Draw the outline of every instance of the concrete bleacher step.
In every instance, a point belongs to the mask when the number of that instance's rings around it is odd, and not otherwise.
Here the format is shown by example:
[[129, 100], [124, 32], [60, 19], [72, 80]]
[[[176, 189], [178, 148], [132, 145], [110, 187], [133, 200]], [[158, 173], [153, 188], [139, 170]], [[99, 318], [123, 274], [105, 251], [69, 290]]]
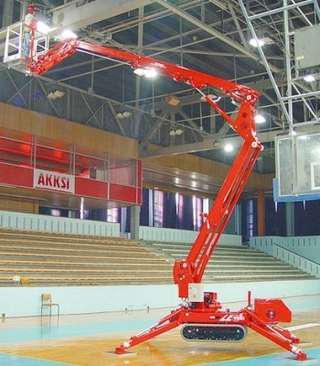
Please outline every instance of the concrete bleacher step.
[[310, 275], [302, 272], [298, 273], [284, 273], [276, 274], [272, 273], [272, 274], [268, 273], [254, 274], [254, 277], [251, 273], [246, 275], [245, 274], [237, 275], [239, 276], [234, 275], [212, 276], [206, 276], [205, 278], [207, 281], [211, 281], [209, 280], [215, 281], [219, 279], [221, 280], [228, 281], [236, 280], [241, 281], [247, 281], [249, 280], [254, 281], [258, 281], [262, 279], [277, 280], [282, 279], [280, 280], [289, 279], [298, 279], [313, 278]]
[[86, 242], [101, 244], [116, 241], [130, 245], [137, 245], [137, 242], [132, 240], [116, 237], [110, 237], [78, 235], [66, 234], [50, 233], [40, 232], [20, 231], [16, 231], [8, 229], [6, 230], [0, 228], [0, 238], [4, 237], [5, 238], [26, 238], [34, 240], [41, 240], [59, 242], [73, 242], [77, 243]]
[[[150, 243], [152, 242], [147, 242], [144, 244], [150, 245], [154, 247], [159, 247], [162, 249], [175, 249], [188, 250], [192, 247], [192, 243], [174, 243], [158, 242]], [[220, 245], [218, 243], [216, 250], [240, 251], [254, 250], [247, 247], [248, 246], [232, 245], [226, 245], [228, 244]]]
[[[263, 255], [267, 256], [267, 254], [258, 251], [254, 249], [243, 246], [244, 247], [237, 246], [231, 247], [233, 246], [220, 246], [218, 245], [214, 251], [215, 255], [218, 254], [242, 255]], [[191, 249], [191, 245], [173, 245], [175, 246], [164, 244], [163, 246], [161, 243], [157, 243], [153, 245], [148, 244], [148, 247], [152, 249], [152, 248], [172, 255], [184, 255], [188, 254], [189, 250]]]
[[35, 274], [39, 274], [41, 273], [52, 276], [64, 276], [73, 274], [78, 276], [91, 275], [99, 276], [108, 275], [112, 277], [116, 275], [124, 278], [132, 276], [137, 277], [146, 277], [156, 275], [160, 275], [166, 277], [171, 277], [171, 272], [166, 269], [149, 269], [145, 270], [139, 269], [114, 269], [103, 268], [95, 269], [86, 269], [82, 268], [81, 270], [77, 269], [70, 268], [60, 269], [53, 269], [45, 268], [41, 269], [33, 268], [0, 268], [0, 274], [11, 275], [11, 276], [18, 275], [22, 276], [31, 277]]
[[23, 264], [17, 264], [5, 266], [0, 266], [0, 273], [9, 269], [12, 272], [31, 271], [35, 272], [48, 271], [64, 271], [103, 272], [119, 272], [119, 266], [121, 269], [120, 272], [126, 273], [127, 272], [151, 272], [156, 271], [167, 272], [171, 273], [171, 266], [161, 265], [139, 265], [132, 263], [127, 265], [125, 270], [120, 266], [122, 265], [109, 263], [87, 264], [76, 265], [54, 264], [25, 263]]
[[[87, 275], [71, 276], [73, 275], [65, 276], [63, 275], [54, 277], [43, 274], [30, 277], [30, 285], [39, 285], [43, 284], [58, 285], [94, 285], [101, 284], [99, 285], [130, 284], [153, 284], [172, 283], [172, 280], [170, 276], [159, 275], [151, 276], [150, 275], [138, 277], [130, 275], [128, 277], [124, 276], [91, 276]], [[276, 281], [281, 280], [304, 279], [311, 278], [307, 275], [281, 275], [272, 277], [271, 275], [258, 275], [254, 278], [251, 276], [243, 277], [245, 276], [216, 276], [212, 278], [205, 277], [204, 283], [231, 282], [238, 282], [269, 281], [271, 280]], [[0, 285], [8, 286], [13, 284], [10, 275], [0, 274]]]
[[[83, 275], [96, 275], [100, 276], [107, 275], [113, 276], [117, 274], [123, 277], [133, 276], [136, 277], [158, 275], [169, 277], [171, 278], [171, 272], [170, 268], [153, 268], [132, 267], [124, 269], [117, 267], [87, 268], [89, 267], [79, 268], [70, 267], [60, 268], [51, 268], [17, 267], [10, 267], [6, 268], [0, 268], [0, 274], [4, 274], [12, 276], [18, 275], [26, 277], [33, 277], [34, 274], [41, 273], [52, 276], [58, 276], [70, 274]], [[206, 278], [217, 278], [222, 277], [226, 279], [229, 277], [246, 278], [252, 277], [267, 276], [271, 278], [282, 276], [301, 276], [301, 272], [294, 269], [292, 270], [278, 270], [276, 273], [262, 269], [258, 269], [254, 271], [240, 270], [228, 270], [206, 271]], [[309, 275], [303, 274], [304, 277]]]
[[114, 249], [106, 250], [100, 251], [102, 250], [95, 250], [71, 249], [73, 250], [62, 248], [51, 248], [28, 246], [19, 245], [11, 244], [13, 245], [7, 244], [9, 245], [0, 245], [0, 252], [6, 251], [7, 252], [32, 253], [36, 253], [45, 255], [58, 253], [68, 255], [79, 255], [83, 256], [98, 255], [105, 256], [103, 255], [115, 256], [120, 255], [125, 257], [134, 255], [135, 257], [139, 258], [139, 256], [152, 257], [154, 256], [148, 252], [144, 250], [128, 250], [128, 248]]
[[137, 244], [132, 244], [128, 245], [127, 243], [123, 244], [116, 241], [111, 241], [108, 243], [103, 243], [99, 244], [87, 242], [86, 243], [60, 242], [54, 242], [42, 240], [26, 239], [20, 238], [8, 239], [0, 238], [0, 245], [4, 246], [9, 244], [9, 245], [13, 243], [17, 245], [33, 246], [42, 247], [63, 248], [67, 248], [71, 250], [76, 249], [90, 250], [95, 249], [97, 250], [116, 249], [122, 246], [142, 251], [145, 249]]
[[[79, 235], [69, 235], [14, 231], [0, 229], [0, 285], [9, 286], [14, 284], [13, 277], [17, 275], [27, 278], [31, 286], [55, 285], [59, 286], [86, 285], [143, 284], [159, 284], [172, 283], [172, 265], [174, 260], [186, 256], [191, 248], [191, 244], [180, 243], [138, 242], [120, 238], [86, 237]], [[209, 262], [205, 273], [204, 282], [238, 282], [305, 279], [313, 277], [268, 255], [244, 246], [218, 246], [213, 257]]]
[[[313, 278], [312, 276], [271, 256], [265, 253], [243, 246], [218, 246], [215, 251], [207, 266], [206, 273], [206, 280], [212, 279], [215, 281], [222, 277], [227, 281], [233, 280], [238, 281], [247, 281], [251, 278], [258, 280], [268, 279], [275, 280], [279, 278], [284, 279], [298, 279]], [[172, 260], [178, 259], [186, 257], [191, 247], [190, 244], [159, 242], [148, 242], [148, 246], [154, 249], [157, 253], [161, 253]]]
[[62, 261], [68, 261], [72, 264], [74, 260], [80, 261], [78, 262], [87, 263], [89, 259], [92, 262], [111, 261], [121, 264], [126, 264], [135, 261], [139, 261], [139, 263], [147, 263], [156, 264], [160, 262], [169, 263], [166, 259], [162, 258], [152, 257], [145, 257], [133, 256], [133, 255], [125, 257], [119, 255], [117, 256], [111, 256], [107, 254], [105, 256], [85, 255], [87, 256], [71, 255], [60, 255], [59, 253], [53, 254], [26, 253], [8, 252], [4, 252], [0, 251], [1, 255], [1, 259], [18, 259], [27, 261], [30, 259], [36, 259], [43, 261], [51, 260]]
[[137, 244], [133, 245], [121, 245], [121, 243], [115, 242], [101, 245], [97, 244], [85, 243], [80, 244], [72, 243], [51, 242], [41, 241], [33, 241], [22, 239], [16, 240], [6, 240], [0, 239], [0, 246], [22, 245], [23, 246], [42, 248], [55, 248], [60, 249], [58, 248], [73, 250], [88, 250], [103, 251], [107, 249], [113, 250], [118, 249], [124, 247], [127, 249], [131, 250], [144, 251], [148, 250], [142, 246]]
[[[111, 285], [109, 286], [120, 285], [126, 285], [165, 284], [172, 283], [171, 279], [167, 278], [145, 278], [135, 279], [131, 278], [125, 279], [117, 277], [116, 278], [112, 277], [113, 278], [108, 277], [102, 278], [92, 277], [88, 278], [88, 277], [63, 278], [56, 279], [58, 278], [44, 277], [42, 276], [37, 278], [35, 277], [29, 280], [28, 286], [98, 286], [96, 285], [102, 286]], [[13, 286], [12, 280], [7, 277], [0, 277], [0, 286]]]
[[123, 238], [115, 237], [103, 237], [79, 235], [62, 234], [44, 233], [40, 232], [36, 233], [21, 231], [17, 231], [9, 230], [5, 231], [0, 228], [0, 240], [5, 240], [7, 239], [11, 241], [17, 240], [42, 241], [49, 243], [81, 244], [94, 244], [103, 246], [112, 243], [117, 243], [124, 244], [127, 246], [134, 246], [141, 245], [136, 241]]
[[[241, 259], [252, 260], [262, 260], [270, 258], [271, 257], [265, 254], [256, 254], [252, 255], [250, 254], [241, 256], [236, 254], [227, 254], [221, 253], [223, 254], [218, 253], [214, 253], [214, 257], [212, 258], [219, 259], [233, 259], [236, 261]], [[182, 255], [172, 255], [171, 253], [171, 256], [177, 259], [179, 259], [184, 258], [187, 254], [186, 255], [180, 254]]]
[[[215, 252], [212, 257], [213, 258], [229, 258], [233, 259], [242, 258], [258, 260], [261, 260], [266, 259], [271, 257], [267, 255], [268, 254], [258, 252], [254, 254], [249, 253], [247, 254], [243, 254], [231, 253], [233, 254], [227, 253], [223, 253]], [[181, 253], [177, 254], [167, 253], [163, 253], [166, 254], [170, 256], [170, 257], [177, 258], [177, 259], [186, 257], [189, 253]]]
[[[128, 268], [138, 268], [142, 269], [155, 268], [164, 268], [172, 270], [172, 264], [165, 261], [166, 260], [161, 261], [145, 262], [141, 261], [137, 264], [136, 260], [124, 262], [122, 261], [112, 261], [112, 260], [92, 262], [84, 261], [86, 262], [58, 260], [39, 259], [37, 260], [28, 258], [21, 260], [15, 259], [0, 259], [0, 268], [5, 268], [9, 267], [14, 268], [19, 268], [23, 267], [28, 268], [80, 268], [101, 268], [99, 267], [117, 268], [125, 263]], [[217, 264], [208, 265], [207, 272], [214, 271], [250, 271], [254, 272], [262, 268], [266, 271], [272, 272], [277, 271], [292, 271], [296, 269], [291, 266], [283, 264], [264, 266], [257, 266], [256, 264], [236, 265], [238, 266], [227, 264]]]
[[[222, 247], [218, 247], [215, 249], [215, 253], [227, 253], [231, 255], [240, 254], [240, 255], [249, 254], [253, 255], [256, 254], [261, 254], [261, 252], [251, 249], [233, 249]], [[162, 248], [162, 251], [169, 253], [182, 253], [184, 254], [189, 252], [190, 248]], [[160, 248], [158, 245], [157, 248]]]
[[131, 268], [164, 268], [172, 268], [171, 264], [165, 261], [141, 262], [137, 263], [136, 261], [130, 261], [125, 262], [121, 261], [114, 261], [110, 260], [106, 261], [92, 262], [64, 261], [42, 260], [34, 260], [26, 259], [28, 260], [8, 259], [0, 259], [0, 268], [9, 268], [7, 267], [16, 268], [24, 267], [37, 268], [77, 268], [75, 267], [84, 268], [95, 268], [106, 267], [115, 268], [122, 267], [124, 263], [126, 267]]

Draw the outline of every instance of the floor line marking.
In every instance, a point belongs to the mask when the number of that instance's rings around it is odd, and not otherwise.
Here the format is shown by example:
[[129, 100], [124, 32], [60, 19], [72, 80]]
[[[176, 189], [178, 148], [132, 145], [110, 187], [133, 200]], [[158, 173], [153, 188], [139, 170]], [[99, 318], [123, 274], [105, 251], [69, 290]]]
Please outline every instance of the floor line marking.
[[284, 328], [289, 331], [294, 331], [298, 330], [311, 328], [320, 326], [320, 323], [308, 323], [300, 325]]

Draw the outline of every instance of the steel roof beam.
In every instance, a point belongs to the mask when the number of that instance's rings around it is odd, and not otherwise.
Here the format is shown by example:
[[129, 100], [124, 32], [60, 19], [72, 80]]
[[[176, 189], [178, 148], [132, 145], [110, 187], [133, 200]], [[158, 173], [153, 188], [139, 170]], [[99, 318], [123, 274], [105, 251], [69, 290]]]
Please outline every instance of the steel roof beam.
[[[262, 63], [258, 55], [257, 55], [244, 46], [228, 37], [224, 34], [217, 30], [207, 24], [203, 23], [202, 21], [186, 12], [168, 2], [164, 0], [157, 0], [155, 1], [175, 14], [185, 19], [195, 26], [201, 29], [222, 41], [223, 42], [233, 48], [248, 56], [250, 58], [260, 63]], [[272, 72], [279, 72], [280, 70], [279, 68], [273, 65], [270, 65]]]
[[67, 28], [78, 29], [104, 20], [130, 11], [150, 4], [154, 1], [148, 0], [96, 0], [80, 6], [78, 1], [74, 1], [52, 10], [52, 18], [54, 26], [61, 28]]

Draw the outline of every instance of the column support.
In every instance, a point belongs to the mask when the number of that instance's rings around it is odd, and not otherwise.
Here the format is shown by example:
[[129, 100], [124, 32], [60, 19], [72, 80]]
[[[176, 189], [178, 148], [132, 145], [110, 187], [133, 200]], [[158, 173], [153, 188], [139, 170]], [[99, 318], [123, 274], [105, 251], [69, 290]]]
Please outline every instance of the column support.
[[259, 191], [258, 194], [257, 204], [258, 224], [258, 236], [265, 236], [265, 194], [263, 191]]
[[294, 236], [295, 234], [295, 225], [294, 206], [294, 202], [287, 202], [286, 204], [285, 202], [286, 221], [286, 235], [289, 236]]
[[237, 204], [234, 212], [235, 218], [235, 232], [237, 235], [241, 235], [242, 233], [242, 218], [241, 205], [239, 204]]
[[131, 206], [130, 211], [131, 211], [130, 220], [130, 227], [131, 239], [137, 240], [139, 239], [139, 235], [140, 217], [140, 206]]

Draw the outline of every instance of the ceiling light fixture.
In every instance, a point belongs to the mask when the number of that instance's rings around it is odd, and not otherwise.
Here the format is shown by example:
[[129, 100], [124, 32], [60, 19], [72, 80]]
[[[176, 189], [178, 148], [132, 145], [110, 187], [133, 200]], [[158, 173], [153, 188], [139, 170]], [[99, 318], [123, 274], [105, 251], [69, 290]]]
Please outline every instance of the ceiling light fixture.
[[38, 32], [43, 34], [47, 34], [49, 33], [51, 29], [47, 24], [42, 21], [38, 21], [36, 25], [37, 30]]
[[256, 48], [260, 46], [261, 47], [265, 45], [265, 41], [262, 39], [251, 38], [249, 41], [249, 43], [251, 46]]
[[150, 79], [155, 79], [158, 75], [158, 71], [156, 69], [152, 68], [136, 68], [134, 71], [135, 74], [141, 77], [144, 77]]
[[306, 75], [305, 75], [303, 79], [305, 80], [303, 81], [310, 83], [315, 81], [316, 80], [314, 75], [310, 74]]
[[256, 124], [262, 124], [266, 122], [266, 119], [264, 115], [260, 113], [257, 113], [254, 118]]
[[226, 153], [230, 153], [234, 150], [234, 146], [230, 143], [227, 143], [226, 145], [225, 143], [224, 150]]
[[77, 34], [73, 32], [73, 31], [69, 29], [64, 29], [66, 30], [63, 30], [61, 34], [60, 34], [58, 38], [61, 40], [67, 40], [76, 39], [78, 38]]

